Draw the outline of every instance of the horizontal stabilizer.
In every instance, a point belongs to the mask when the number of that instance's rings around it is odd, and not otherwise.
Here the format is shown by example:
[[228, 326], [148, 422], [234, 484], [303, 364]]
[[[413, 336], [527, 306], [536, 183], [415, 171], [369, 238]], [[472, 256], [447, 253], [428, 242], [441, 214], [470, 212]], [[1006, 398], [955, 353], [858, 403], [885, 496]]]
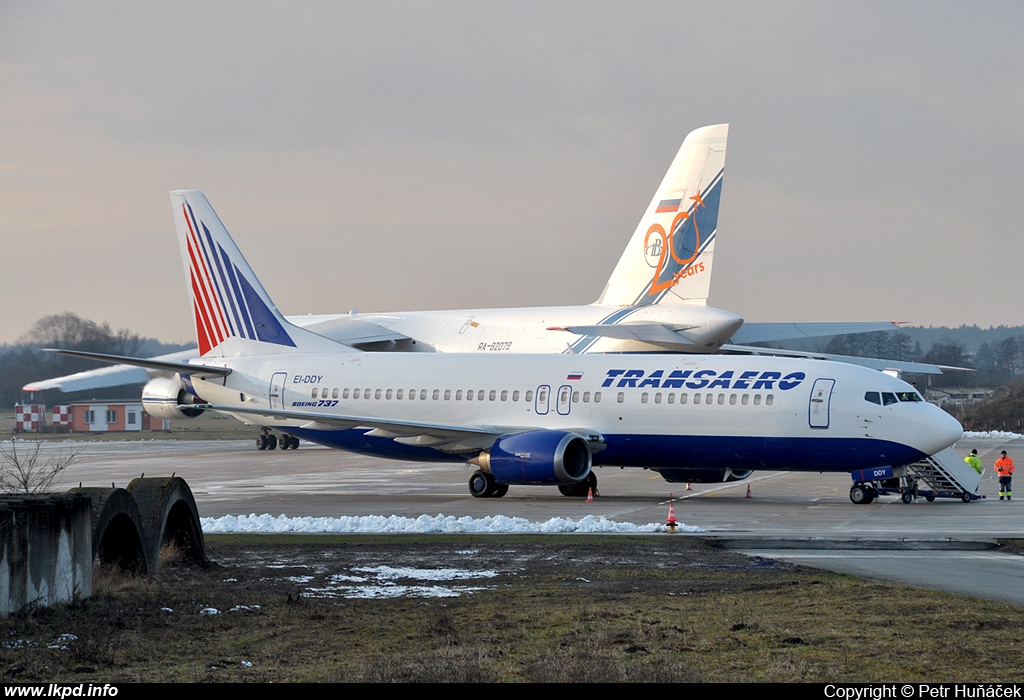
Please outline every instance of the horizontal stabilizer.
[[662, 346], [668, 348], [679, 346], [690, 348], [694, 342], [680, 333], [698, 327], [696, 326], [675, 326], [659, 323], [623, 323], [621, 324], [595, 325], [579, 325], [550, 327], [546, 330], [560, 330], [584, 336], [596, 336], [614, 338], [624, 340], [634, 340]]
[[43, 351], [69, 356], [122, 365], [128, 365], [152, 370], [176, 373], [187, 374], [197, 377], [226, 376], [231, 373], [231, 369], [223, 367], [169, 361], [152, 358], [137, 358], [99, 353], [57, 349], [43, 349]]
[[[110, 387], [146, 383], [151, 377], [151, 373], [160, 371], [124, 364], [118, 364], [34, 382], [25, 385], [22, 390], [28, 392], [35, 392], [56, 389], [66, 393]], [[198, 357], [198, 349], [193, 349], [155, 357], [149, 359], [159, 361], [181, 362]]]
[[738, 344], [748, 344], [758, 342], [769, 342], [831, 336], [847, 334], [897, 330], [900, 326], [900, 322], [848, 322], [826, 323], [768, 323], [746, 322], [732, 337], [732, 342]]
[[26, 384], [21, 390], [27, 392], [38, 392], [53, 389], [68, 393], [78, 391], [143, 383], [150, 379], [148, 371], [142, 368], [122, 365], [118, 365], [91, 370]]
[[378, 342], [410, 340], [409, 336], [392, 330], [375, 322], [352, 317], [348, 315], [333, 315], [329, 316], [307, 316], [287, 317], [287, 320], [296, 326], [309, 330], [319, 335], [348, 346], [355, 347]]

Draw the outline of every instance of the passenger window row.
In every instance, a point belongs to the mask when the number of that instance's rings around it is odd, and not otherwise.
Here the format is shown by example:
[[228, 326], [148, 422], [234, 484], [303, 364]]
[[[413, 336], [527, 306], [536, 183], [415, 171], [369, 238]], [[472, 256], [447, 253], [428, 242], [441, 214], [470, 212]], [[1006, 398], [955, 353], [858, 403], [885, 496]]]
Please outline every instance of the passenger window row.
[[[762, 404], [762, 395], [758, 393], [753, 395], [746, 393], [741, 394], [733, 393], [727, 394], [710, 392], [702, 394], [698, 392], [693, 394], [692, 404], [702, 404], [735, 405], [751, 405], [758, 406]], [[656, 391], [653, 395], [653, 403], [658, 404], [664, 403], [671, 404], [676, 402], [676, 394], [672, 392], [665, 393]], [[678, 403], [683, 406], [689, 402], [688, 393], [679, 393], [678, 398]], [[764, 405], [771, 406], [774, 402], [774, 394], [768, 394], [763, 397]], [[641, 396], [641, 403], [648, 403], [651, 399], [649, 392], [643, 392]]]
[[[457, 401], [506, 401], [519, 402], [521, 398], [526, 402], [532, 402], [534, 398], [534, 390], [523, 392], [519, 390], [468, 390], [412, 389], [406, 391], [402, 389], [377, 389], [369, 388], [361, 389], [316, 387], [311, 390], [311, 399], [337, 399], [346, 400], [350, 399], [403, 400], [436, 400]], [[602, 392], [582, 392], [574, 391], [571, 400], [575, 403], [601, 403]]]
[[[334, 399], [414, 400], [475, 401], [485, 401], [519, 402], [521, 398], [527, 403], [533, 403], [535, 393], [531, 390], [523, 392], [519, 390], [476, 390], [404, 389], [342, 388], [332, 388], [324, 387], [311, 389], [311, 399]], [[692, 395], [692, 404], [745, 405], [774, 405], [774, 395], [725, 393], [696, 393]], [[689, 393], [661, 392], [643, 392], [640, 396], [640, 403], [671, 404], [685, 405], [691, 401]], [[571, 398], [572, 403], [601, 403], [602, 392], [573, 391]], [[618, 392], [616, 398], [618, 403], [625, 403], [626, 392]], [[547, 397], [542, 393], [540, 399], [543, 403]], [[559, 397], [565, 401], [565, 391]], [[878, 392], [873, 392], [877, 398]]]

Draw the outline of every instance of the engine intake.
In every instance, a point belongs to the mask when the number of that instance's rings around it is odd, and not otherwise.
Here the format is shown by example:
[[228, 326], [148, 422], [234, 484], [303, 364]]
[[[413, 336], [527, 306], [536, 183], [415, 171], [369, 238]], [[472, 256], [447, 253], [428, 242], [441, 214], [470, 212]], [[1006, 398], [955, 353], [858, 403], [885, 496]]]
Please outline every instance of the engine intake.
[[203, 413], [203, 409], [195, 407], [181, 408], [179, 406], [190, 406], [196, 402], [197, 398], [186, 390], [178, 378], [157, 378], [151, 380], [144, 386], [142, 394], [143, 406], [147, 413], [155, 417], [163, 419], [172, 419], [195, 418]]
[[499, 484], [520, 485], [567, 484], [582, 482], [589, 476], [592, 464], [592, 454], [588, 441], [578, 434], [569, 432], [539, 430], [510, 435], [498, 439], [487, 453], [483, 453], [472, 461], [490, 472]]

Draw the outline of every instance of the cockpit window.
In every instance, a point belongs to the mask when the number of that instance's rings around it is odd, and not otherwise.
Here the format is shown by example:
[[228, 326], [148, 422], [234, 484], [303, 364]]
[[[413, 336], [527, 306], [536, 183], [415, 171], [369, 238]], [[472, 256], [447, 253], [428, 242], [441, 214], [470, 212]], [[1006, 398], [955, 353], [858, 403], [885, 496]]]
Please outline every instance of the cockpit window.
[[866, 401], [876, 404], [881, 404], [881, 401], [879, 392], [874, 392], [870, 391], [866, 392], [864, 397]]
[[900, 402], [918, 402], [922, 401], [922, 397], [916, 392], [900, 392], [896, 394]]
[[882, 405], [891, 405], [897, 403], [898, 399], [894, 393], [886, 392], [882, 392]]

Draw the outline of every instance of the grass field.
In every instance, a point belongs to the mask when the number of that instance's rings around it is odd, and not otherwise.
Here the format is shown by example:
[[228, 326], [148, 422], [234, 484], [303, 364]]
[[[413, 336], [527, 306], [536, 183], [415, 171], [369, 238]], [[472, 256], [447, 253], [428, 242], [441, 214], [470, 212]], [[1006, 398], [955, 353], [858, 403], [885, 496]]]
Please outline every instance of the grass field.
[[[202, 569], [170, 561], [150, 580], [103, 574], [91, 599], [71, 605], [23, 611], [0, 622], [0, 665], [7, 681], [271, 681], [584, 682], [588, 681], [971, 682], [1019, 681], [1024, 670], [1024, 608], [814, 571], [726, 552], [699, 538], [667, 535], [654, 537], [547, 536], [216, 536], [207, 539], [212, 564]], [[454, 563], [498, 572], [474, 591], [455, 597], [348, 598], [326, 592], [325, 581], [337, 582], [374, 564], [436, 566]], [[200, 614], [211, 607], [220, 614]]]

